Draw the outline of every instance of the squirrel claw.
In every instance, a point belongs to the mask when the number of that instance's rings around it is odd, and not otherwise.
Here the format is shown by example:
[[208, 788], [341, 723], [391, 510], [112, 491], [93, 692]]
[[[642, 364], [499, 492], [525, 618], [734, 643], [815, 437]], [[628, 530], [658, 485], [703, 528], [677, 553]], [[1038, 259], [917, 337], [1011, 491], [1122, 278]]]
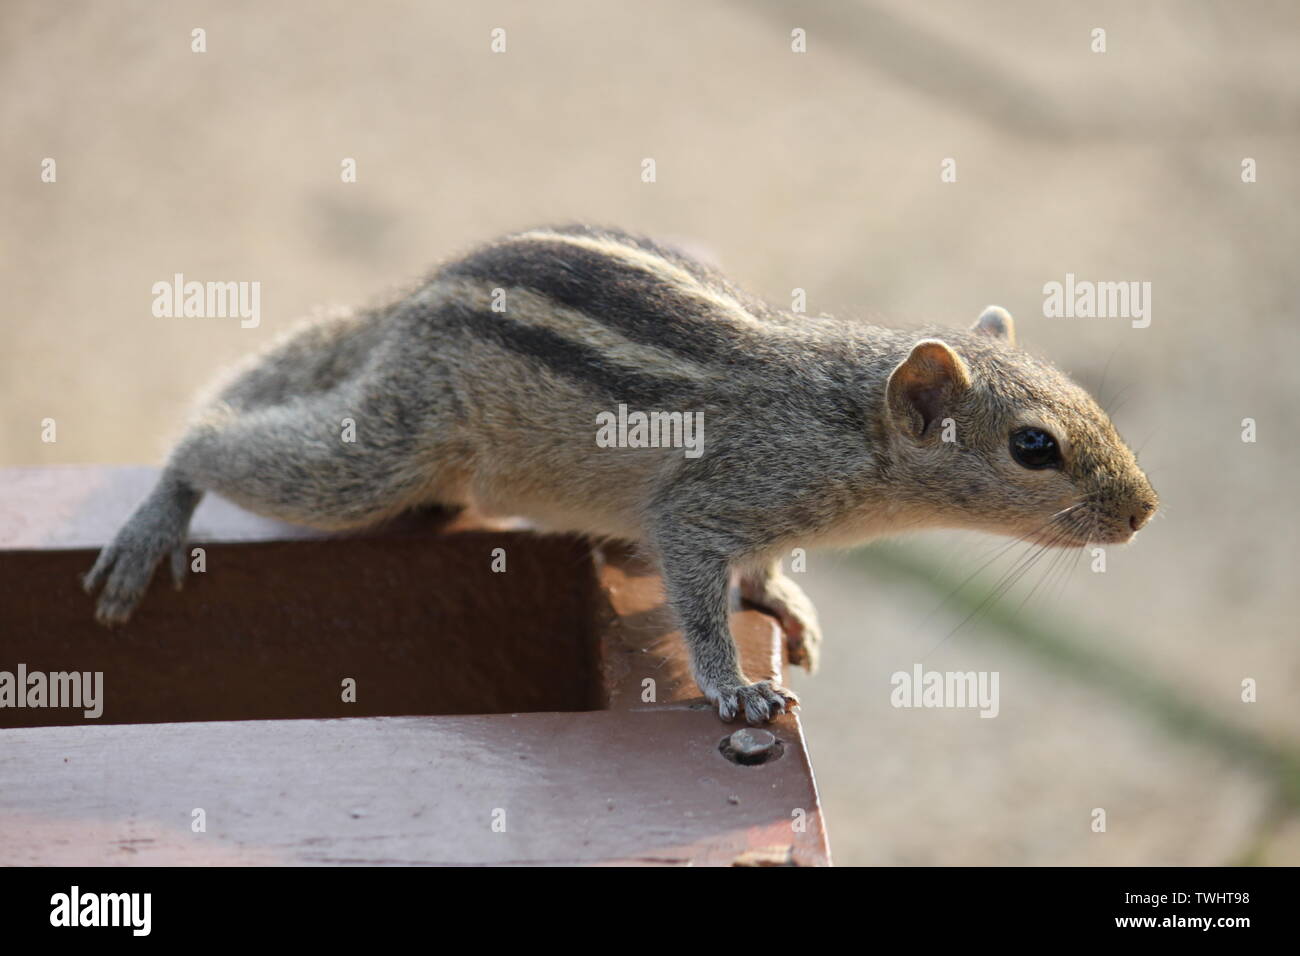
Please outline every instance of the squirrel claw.
[[715, 691], [706, 695], [716, 704], [720, 718], [726, 722], [732, 722], [742, 710], [746, 720], [751, 726], [766, 723], [799, 703], [797, 696], [792, 692], [767, 680], [741, 685], [722, 691]]

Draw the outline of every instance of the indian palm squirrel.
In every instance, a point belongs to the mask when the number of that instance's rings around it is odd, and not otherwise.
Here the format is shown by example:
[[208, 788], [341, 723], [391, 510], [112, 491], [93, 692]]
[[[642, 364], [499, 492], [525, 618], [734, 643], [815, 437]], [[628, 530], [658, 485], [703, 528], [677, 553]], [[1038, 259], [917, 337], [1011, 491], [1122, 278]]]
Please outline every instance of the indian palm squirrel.
[[[379, 308], [307, 323], [236, 369], [199, 410], [172, 452], [159, 481], [84, 578], [102, 623], [124, 622], [141, 601], [157, 564], [168, 554], [178, 583], [184, 573], [187, 526], [204, 492], [215, 492], [255, 512], [324, 529], [364, 528], [419, 505], [471, 506], [484, 513], [527, 517], [539, 528], [637, 542], [656, 560], [686, 642], [696, 681], [724, 719], [768, 720], [798, 701], [787, 689], [743, 675], [728, 622], [733, 574], [744, 598], [780, 618], [792, 661], [813, 669], [821, 635], [812, 604], [780, 566], [792, 547], [854, 544], [886, 534], [933, 527], [978, 529], [1065, 548], [1127, 541], [1153, 515], [1158, 499], [1137, 461], [1097, 402], [1058, 370], [1016, 348], [1011, 316], [990, 306], [969, 330], [897, 330], [774, 309], [679, 250], [624, 232], [573, 225], [510, 234], [442, 267], [416, 288]], [[701, 427], [694, 455], [674, 441], [596, 441], [599, 423], [627, 409]], [[341, 439], [343, 421], [355, 423], [352, 440]]]

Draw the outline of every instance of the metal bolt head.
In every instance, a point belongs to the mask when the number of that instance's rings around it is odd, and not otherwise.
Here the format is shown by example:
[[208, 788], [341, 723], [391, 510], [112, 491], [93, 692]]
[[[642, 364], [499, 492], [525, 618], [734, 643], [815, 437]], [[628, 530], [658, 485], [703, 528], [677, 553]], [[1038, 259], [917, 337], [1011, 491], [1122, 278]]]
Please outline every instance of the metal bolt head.
[[746, 765], [762, 764], [780, 755], [783, 749], [777, 737], [770, 731], [758, 728], [747, 727], [736, 731], [722, 741], [719, 748], [726, 757], [734, 762]]

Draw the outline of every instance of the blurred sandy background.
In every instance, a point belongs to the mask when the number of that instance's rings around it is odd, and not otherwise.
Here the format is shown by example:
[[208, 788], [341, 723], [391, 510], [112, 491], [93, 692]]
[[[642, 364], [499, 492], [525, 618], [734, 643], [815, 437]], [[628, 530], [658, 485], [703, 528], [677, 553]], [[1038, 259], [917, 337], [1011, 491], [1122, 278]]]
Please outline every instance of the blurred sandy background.
[[[603, 222], [707, 247], [737, 280], [782, 305], [804, 287], [809, 308], [894, 324], [967, 324], [990, 301], [1012, 309], [1024, 345], [1051, 358], [1107, 400], [1162, 497], [1163, 513], [1132, 547], [1111, 550], [1105, 575], [1080, 564], [1021, 603], [1041, 572], [969, 623], [957, 626], [982, 595], [953, 587], [998, 546], [994, 539], [940, 534], [855, 555], [815, 554], [802, 581], [821, 607], [828, 638], [824, 674], [797, 682], [838, 863], [1300, 863], [1300, 657], [1296, 621], [1297, 328], [1300, 173], [1300, 9], [1289, 3], [727, 3], [48, 3], [4, 1], [0, 49], [0, 288], [0, 465], [158, 462], [195, 392], [218, 369], [319, 305], [366, 303], [460, 249], [500, 232], [558, 219]], [[1000, 671], [1002, 715], [891, 709], [888, 676], [919, 661], [930, 669]], [[178, 271], [192, 279], [261, 281], [262, 327], [244, 331], [234, 319], [155, 319], [150, 286]], [[1044, 319], [1041, 286], [1069, 272], [1083, 279], [1152, 281], [1153, 322], [1144, 330], [1119, 319]], [[507, 53], [489, 52], [491, 28], [506, 28]], [[340, 182], [342, 158], [358, 160], [358, 183]], [[57, 160], [57, 184], [40, 182], [42, 158]], [[1107, 809], [1107, 833], [1090, 832], [1092, 808]], [[1241, 182], [1242, 158], [1258, 161], [1258, 183]], [[1244, 678], [1258, 680], [1258, 703], [1240, 702]], [[207, 30], [207, 53], [190, 52], [192, 28]], [[640, 182], [642, 158], [656, 159], [658, 182]], [[793, 28], [806, 29], [808, 53], [790, 52]], [[1092, 28], [1106, 29], [1107, 53], [1090, 52]], [[943, 158], [957, 160], [957, 183], [939, 181]], [[58, 443], [41, 443], [41, 421], [57, 420]], [[1257, 443], [1239, 440], [1244, 417], [1258, 421]]]

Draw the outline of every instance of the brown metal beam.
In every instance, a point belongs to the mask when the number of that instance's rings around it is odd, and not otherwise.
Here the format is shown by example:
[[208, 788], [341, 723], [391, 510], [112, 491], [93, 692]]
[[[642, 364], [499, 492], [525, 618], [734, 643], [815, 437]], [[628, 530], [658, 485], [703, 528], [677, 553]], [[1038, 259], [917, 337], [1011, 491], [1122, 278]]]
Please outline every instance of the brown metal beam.
[[[77, 578], [153, 481], [151, 469], [62, 468], [0, 470], [0, 670], [103, 672], [103, 716], [93, 721], [74, 708], [0, 708], [0, 827], [0, 863], [333, 863], [827, 863], [829, 858], [813, 779], [796, 716], [778, 720], [768, 762], [742, 766], [723, 741], [740, 725], [723, 725], [700, 699], [655, 573], [624, 548], [593, 549], [580, 540], [474, 527], [445, 515], [412, 516], [379, 532], [331, 538], [258, 518], [212, 499], [196, 515], [193, 546], [205, 548], [207, 568], [175, 593], [161, 575], [131, 623], [110, 632], [95, 624]], [[733, 619], [748, 674], [780, 678], [782, 644], [771, 619], [746, 611]], [[200, 806], [213, 822], [206, 833], [190, 832], [191, 811]], [[342, 682], [356, 680], [356, 702], [343, 701]], [[496, 548], [505, 549], [506, 572], [492, 570]], [[505, 834], [490, 827], [496, 810], [505, 813]]]

